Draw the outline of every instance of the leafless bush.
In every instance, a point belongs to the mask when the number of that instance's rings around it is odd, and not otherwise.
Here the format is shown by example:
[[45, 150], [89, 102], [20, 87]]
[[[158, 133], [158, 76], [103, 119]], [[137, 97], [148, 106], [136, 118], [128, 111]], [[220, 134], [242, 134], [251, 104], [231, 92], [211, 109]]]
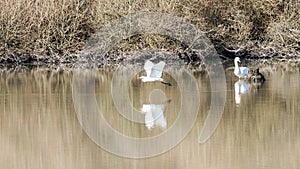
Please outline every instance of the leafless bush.
[[[89, 36], [95, 31], [114, 19], [130, 14], [143, 11], [162, 12], [185, 18], [207, 33], [207, 36], [211, 39], [213, 43], [233, 52], [242, 51], [246, 51], [252, 54], [261, 57], [269, 56], [292, 57], [299, 55], [300, 47], [300, 17], [299, 13], [300, 7], [298, 0], [264, 0], [260, 1], [250, 0], [235, 1], [231, 0], [165, 0], [163, 1], [155, 0], [66, 0], [62, 1], [50, 0], [1, 0], [0, 3], [1, 8], [0, 13], [0, 54], [15, 53], [33, 55], [63, 56], [77, 53], [81, 50]], [[122, 50], [142, 48], [162, 48], [168, 50], [174, 50], [181, 49], [182, 45], [172, 38], [158, 35], [140, 35], [123, 41], [119, 47]]]

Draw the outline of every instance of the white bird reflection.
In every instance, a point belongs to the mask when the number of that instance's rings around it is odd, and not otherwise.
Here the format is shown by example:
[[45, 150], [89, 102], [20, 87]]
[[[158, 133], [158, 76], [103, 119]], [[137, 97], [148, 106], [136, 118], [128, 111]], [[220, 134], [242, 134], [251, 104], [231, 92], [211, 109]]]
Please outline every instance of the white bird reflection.
[[[166, 117], [165, 119], [164, 114], [165, 104], [143, 104], [142, 111], [145, 115], [145, 124], [148, 130], [150, 130], [156, 126], [158, 126], [162, 129], [165, 129], [167, 126]], [[169, 100], [166, 102], [168, 103], [171, 101]]]
[[235, 92], [235, 101], [237, 105], [241, 103], [241, 97], [243, 94], [247, 94], [249, 90], [249, 85], [246, 81], [242, 80], [238, 80], [240, 81], [235, 82], [234, 86]]

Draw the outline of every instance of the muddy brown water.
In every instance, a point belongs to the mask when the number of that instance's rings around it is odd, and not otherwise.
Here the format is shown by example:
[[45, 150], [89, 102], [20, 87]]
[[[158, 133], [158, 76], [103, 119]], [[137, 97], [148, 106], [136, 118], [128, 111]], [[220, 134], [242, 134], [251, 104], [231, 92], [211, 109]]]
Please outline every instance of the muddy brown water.
[[[0, 81], [0, 168], [17, 169], [99, 169], [141, 168], [154, 169], [181, 169], [185, 168], [194, 169], [204, 168], [209, 169], [297, 169], [300, 165], [300, 73], [276, 71], [265, 74], [267, 81], [261, 85], [256, 84], [240, 83], [231, 70], [226, 71], [226, 102], [221, 119], [216, 129], [205, 143], [199, 143], [198, 139], [203, 127], [211, 105], [210, 99], [212, 91], [210, 91], [209, 76], [205, 74], [199, 74], [195, 76], [199, 90], [200, 101], [197, 118], [191, 130], [179, 144], [165, 153], [152, 157], [139, 159], [125, 158], [111, 153], [98, 146], [86, 133], [81, 126], [76, 114], [72, 97], [72, 83], [73, 75], [72, 71], [48, 71], [35, 69], [13, 71], [1, 70]], [[145, 124], [136, 124], [120, 116], [111, 96], [111, 81], [113, 76], [113, 72], [97, 71], [96, 76], [95, 90], [97, 101], [103, 108], [103, 115], [112, 128], [128, 137], [141, 138], [153, 137], [167, 131], [176, 120], [181, 105], [180, 100], [181, 96], [179, 88], [173, 78], [164, 74], [165, 79], [173, 82], [173, 86], [169, 87], [159, 83], [141, 83], [139, 79], [133, 79], [128, 90], [131, 102], [135, 108], [140, 110], [147, 101], [152, 90], [158, 89], [164, 93], [166, 98], [172, 100], [165, 105], [164, 116], [165, 127], [155, 124], [150, 131]], [[236, 94], [239, 84], [241, 89]]]

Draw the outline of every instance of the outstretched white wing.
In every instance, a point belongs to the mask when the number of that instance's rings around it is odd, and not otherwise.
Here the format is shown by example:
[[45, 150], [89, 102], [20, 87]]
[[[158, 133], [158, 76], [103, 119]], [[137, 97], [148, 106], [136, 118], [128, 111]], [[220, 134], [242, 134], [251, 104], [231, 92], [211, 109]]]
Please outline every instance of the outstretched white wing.
[[155, 64], [152, 68], [151, 72], [150, 77], [156, 78], [160, 78], [162, 75], [163, 69], [165, 65], [165, 62], [161, 61], [159, 63]]
[[149, 77], [150, 77], [152, 69], [154, 65], [151, 61], [147, 60], [145, 63], [144, 68], [146, 72], [148, 78]]

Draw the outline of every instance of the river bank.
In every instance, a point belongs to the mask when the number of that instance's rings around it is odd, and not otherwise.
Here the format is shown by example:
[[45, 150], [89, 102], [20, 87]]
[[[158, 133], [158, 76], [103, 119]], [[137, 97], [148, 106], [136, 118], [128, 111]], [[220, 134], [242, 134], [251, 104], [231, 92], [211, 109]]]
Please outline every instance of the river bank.
[[[173, 16], [182, 18], [196, 26], [199, 30], [203, 31], [213, 44], [220, 55], [224, 56], [224, 60], [238, 56], [242, 58], [259, 59], [294, 59], [300, 56], [300, 14], [300, 3], [294, 0], [280, 1], [273, 1], [267, 0], [257, 1], [253, 0], [240, 2], [232, 0], [218, 1], [220, 0], [206, 1], [185, 0], [179, 1], [168, 0], [164, 1], [138, 0], [125, 1], [117, 0], [85, 0], [80, 1], [68, 0], [63, 1], [47, 0], [35, 1], [25, 0], [4, 0], [0, 2], [1, 9], [0, 14], [0, 64], [60, 64], [71, 65], [76, 62], [78, 54], [84, 47], [89, 38], [96, 32], [104, 26], [113, 21], [132, 14], [143, 12], [167, 13]], [[181, 53], [182, 44], [171, 37], [167, 37], [158, 35], [149, 34], [145, 35], [138, 35], [124, 40], [117, 50], [110, 51], [106, 60], [115, 60], [119, 63], [119, 58], [112, 58], [125, 55], [128, 49], [141, 50], [146, 49], [160, 49], [177, 54]]]
[[[116, 70], [121, 64], [130, 67], [139, 66], [143, 66], [145, 60], [150, 59], [156, 62], [163, 60], [170, 66], [185, 66], [193, 72], [199, 72], [206, 71], [206, 66], [200, 56], [194, 53], [181, 51], [182, 52], [175, 52], [152, 50], [141, 50], [141, 51], [118, 53], [112, 53], [105, 55], [100, 59], [88, 63], [93, 63], [93, 68], [111, 71]], [[14, 70], [23, 69], [36, 69], [59, 70], [71, 70], [87, 63], [88, 62], [83, 56], [77, 55], [60, 57], [40, 56], [25, 56], [7, 55], [3, 57], [0, 57], [0, 69], [10, 69]], [[252, 56], [242, 56], [234, 54], [229, 56], [219, 55], [221, 61], [225, 70], [233, 67], [233, 61], [234, 57], [241, 57], [242, 65], [245, 65], [251, 68], [261, 68], [268, 72], [279, 70], [282, 71], [293, 71], [300, 72], [300, 57], [268, 57], [260, 58]]]

